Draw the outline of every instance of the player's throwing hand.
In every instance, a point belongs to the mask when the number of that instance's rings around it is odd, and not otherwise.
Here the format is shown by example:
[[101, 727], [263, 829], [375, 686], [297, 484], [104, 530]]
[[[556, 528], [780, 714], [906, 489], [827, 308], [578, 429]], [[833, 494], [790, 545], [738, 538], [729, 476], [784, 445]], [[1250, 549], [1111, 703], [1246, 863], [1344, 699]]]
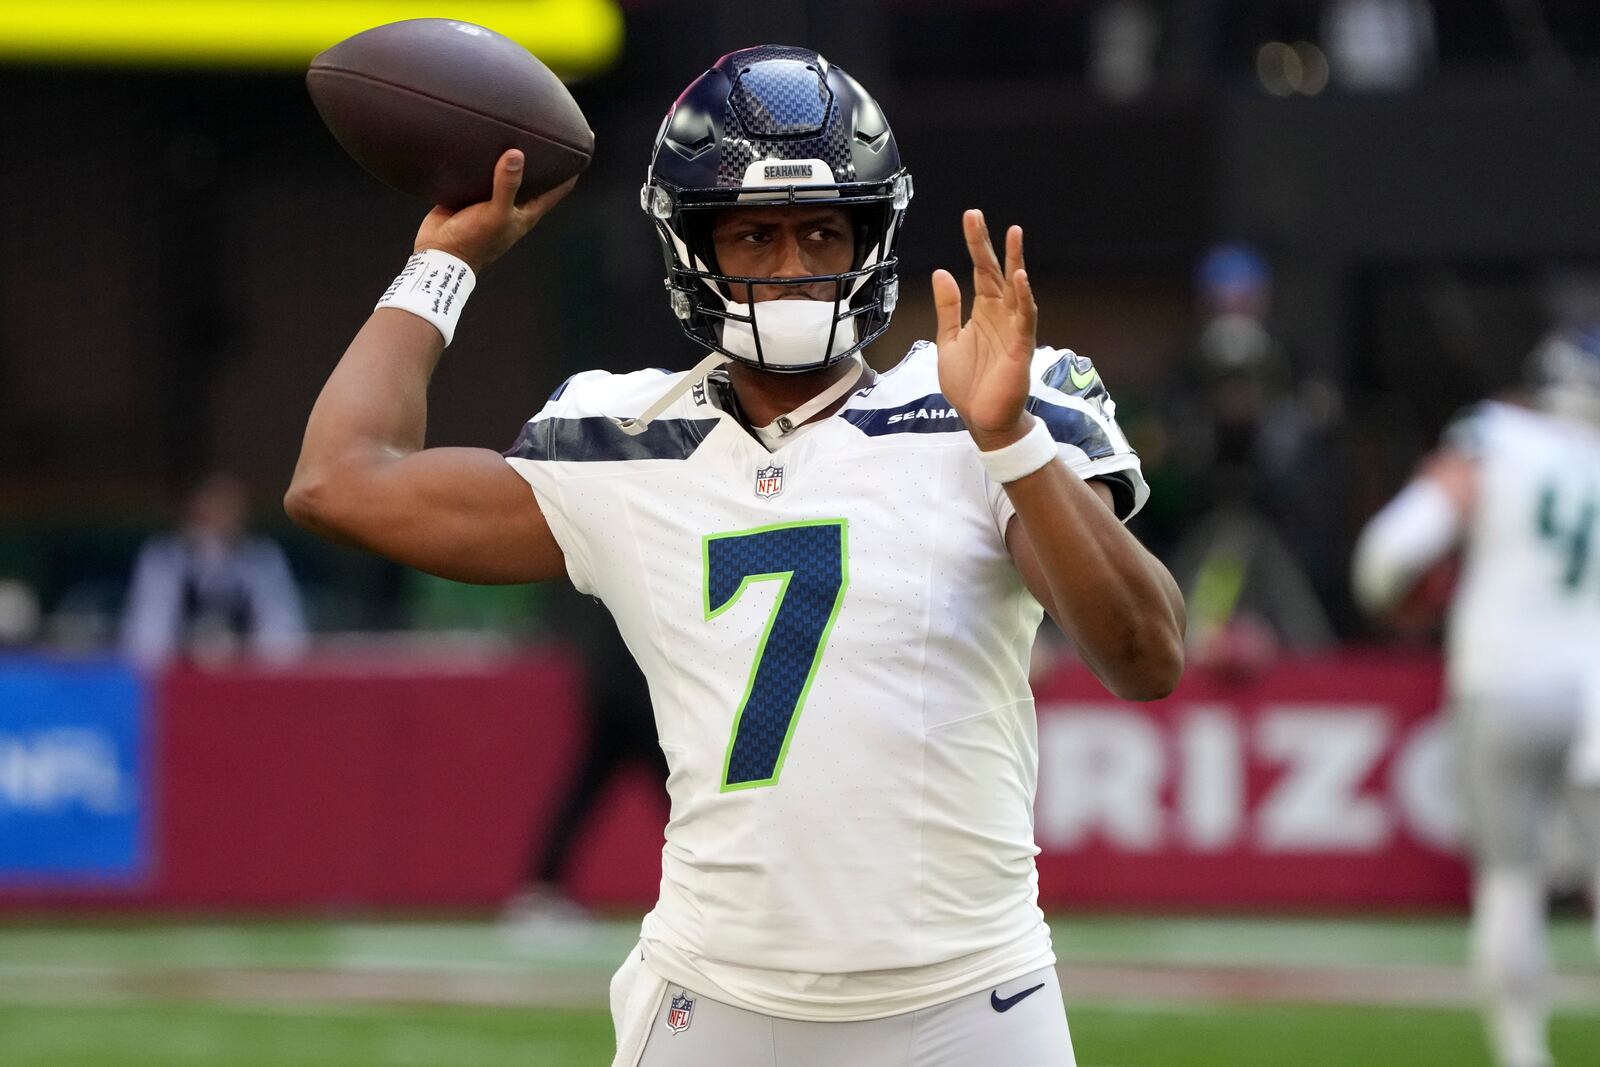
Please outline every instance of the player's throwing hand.
[[496, 163], [491, 199], [453, 212], [442, 206], [435, 206], [420, 225], [413, 250], [439, 249], [460, 258], [475, 272], [479, 272], [515, 245], [577, 182], [576, 176], [550, 191], [519, 205], [515, 201], [523, 174], [524, 159], [521, 151], [513, 149], [505, 152]]
[[932, 281], [937, 320], [938, 376], [945, 396], [959, 413], [981, 450], [989, 451], [1006, 446], [1026, 435], [1030, 421], [1024, 417], [1030, 363], [1036, 347], [1037, 309], [1024, 265], [1021, 226], [1011, 226], [1007, 232], [1004, 271], [997, 259], [982, 212], [974, 209], [963, 213], [964, 234], [973, 265], [974, 299], [969, 320], [961, 322], [962, 296], [959, 284], [948, 270], [935, 270]]

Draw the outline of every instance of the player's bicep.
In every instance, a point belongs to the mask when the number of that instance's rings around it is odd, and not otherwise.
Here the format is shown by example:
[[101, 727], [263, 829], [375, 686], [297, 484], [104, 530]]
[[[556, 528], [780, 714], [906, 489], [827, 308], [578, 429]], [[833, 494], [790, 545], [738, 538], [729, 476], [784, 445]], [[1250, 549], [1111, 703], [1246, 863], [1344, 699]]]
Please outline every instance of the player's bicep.
[[528, 483], [495, 451], [475, 448], [429, 448], [372, 467], [365, 477], [346, 483], [357, 498], [343, 503], [363, 517], [358, 529], [344, 531], [361, 547], [429, 573], [457, 581], [487, 584], [508, 584], [552, 579], [566, 575], [563, 555]]

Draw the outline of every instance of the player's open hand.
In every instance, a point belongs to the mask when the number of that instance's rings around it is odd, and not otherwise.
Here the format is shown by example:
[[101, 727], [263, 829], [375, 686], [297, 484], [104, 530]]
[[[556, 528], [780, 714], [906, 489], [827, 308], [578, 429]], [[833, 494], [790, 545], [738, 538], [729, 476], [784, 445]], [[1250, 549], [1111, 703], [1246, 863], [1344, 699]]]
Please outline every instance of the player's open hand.
[[1028, 392], [1028, 376], [1035, 345], [1037, 310], [1023, 262], [1021, 226], [1012, 226], [1007, 231], [1004, 269], [997, 260], [981, 210], [967, 210], [963, 217], [963, 229], [973, 265], [974, 297], [970, 317], [962, 324], [962, 292], [951, 272], [935, 270], [932, 280], [937, 322], [938, 366], [941, 388], [982, 450], [995, 450], [1023, 437], [1030, 425], [1023, 412]]
[[524, 160], [522, 151], [510, 149], [501, 156], [495, 167], [491, 199], [453, 212], [438, 205], [426, 216], [417, 234], [414, 250], [439, 249], [461, 258], [477, 273], [506, 252], [575, 186], [577, 177], [520, 205], [515, 202], [522, 181]]

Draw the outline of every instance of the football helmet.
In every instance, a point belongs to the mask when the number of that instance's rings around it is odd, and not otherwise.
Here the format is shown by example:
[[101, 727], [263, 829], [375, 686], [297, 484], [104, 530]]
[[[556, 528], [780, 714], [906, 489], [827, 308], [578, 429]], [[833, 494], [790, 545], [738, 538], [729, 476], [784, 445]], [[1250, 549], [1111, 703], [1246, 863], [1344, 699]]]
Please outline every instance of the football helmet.
[[[697, 343], [730, 358], [770, 371], [797, 372], [827, 367], [859, 351], [887, 328], [899, 294], [894, 243], [914, 189], [882, 110], [857, 82], [812, 50], [771, 44], [725, 54], [678, 97], [660, 127], [640, 204], [653, 221], [664, 254], [670, 307], [687, 335]], [[820, 201], [846, 208], [851, 217], [855, 250], [852, 268], [839, 274], [780, 279], [735, 277], [721, 272], [710, 237], [716, 210], [732, 207], [775, 207]], [[749, 284], [813, 286], [830, 282], [832, 300], [788, 300], [741, 304], [732, 298]]]
[[1539, 405], [1552, 412], [1600, 424], [1600, 319], [1571, 325], [1551, 332], [1535, 348], [1528, 358], [1527, 373], [1529, 385]]

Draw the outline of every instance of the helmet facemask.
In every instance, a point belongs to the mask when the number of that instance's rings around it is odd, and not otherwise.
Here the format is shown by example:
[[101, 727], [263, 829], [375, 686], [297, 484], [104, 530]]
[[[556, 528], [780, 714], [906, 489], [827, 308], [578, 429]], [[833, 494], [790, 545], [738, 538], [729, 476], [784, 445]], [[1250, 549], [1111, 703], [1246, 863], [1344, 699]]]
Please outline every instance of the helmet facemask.
[[[686, 334], [701, 346], [769, 372], [803, 372], [829, 366], [858, 352], [885, 331], [899, 295], [894, 246], [913, 189], [881, 111], [859, 85], [816, 53], [786, 46], [763, 46], [730, 54], [683, 92], [663, 122], [640, 203], [656, 228], [665, 259], [670, 305]], [[852, 268], [841, 273], [789, 278], [751, 277], [723, 272], [710, 237], [716, 211], [734, 208], [781, 208], [806, 204], [843, 207], [850, 216], [855, 241]], [[806, 300], [750, 300], [754, 287], [800, 287], [812, 291]]]

